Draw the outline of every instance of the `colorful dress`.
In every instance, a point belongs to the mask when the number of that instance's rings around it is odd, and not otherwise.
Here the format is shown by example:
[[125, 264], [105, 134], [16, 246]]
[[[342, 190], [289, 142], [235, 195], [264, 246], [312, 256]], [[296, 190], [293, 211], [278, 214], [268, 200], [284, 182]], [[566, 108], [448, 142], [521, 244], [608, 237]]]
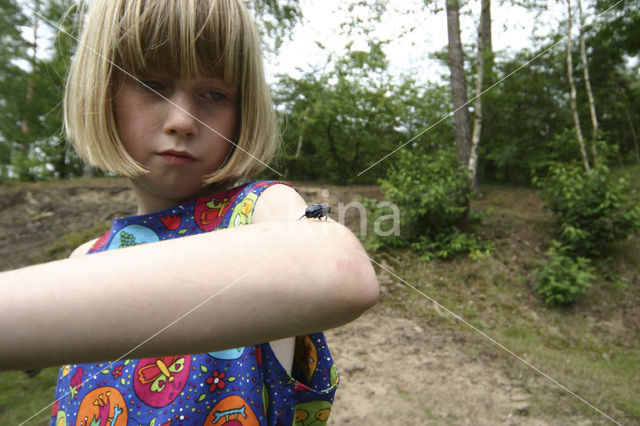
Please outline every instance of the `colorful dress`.
[[[59, 373], [51, 425], [148, 425], [152, 426], [167, 425], [324, 425], [329, 415], [338, 380], [338, 375], [322, 332], [296, 337], [292, 376], [288, 374], [276, 358], [268, 343], [201, 354], [171, 356], [62, 366]], [[207, 232], [251, 223], [254, 204], [265, 189], [280, 182], [261, 181], [246, 184], [218, 194], [204, 196], [185, 204], [152, 214], [114, 219], [111, 230], [100, 238], [91, 249], [91, 253]]]

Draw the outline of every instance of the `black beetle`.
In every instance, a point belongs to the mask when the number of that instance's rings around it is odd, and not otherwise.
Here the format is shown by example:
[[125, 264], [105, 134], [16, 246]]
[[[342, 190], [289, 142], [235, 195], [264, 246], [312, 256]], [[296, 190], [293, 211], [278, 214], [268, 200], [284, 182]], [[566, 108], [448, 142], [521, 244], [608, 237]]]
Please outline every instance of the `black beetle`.
[[299, 218], [301, 219], [305, 217], [310, 218], [316, 218], [321, 219], [323, 216], [327, 222], [328, 215], [331, 211], [331, 207], [325, 203], [319, 204], [310, 204], [306, 209], [304, 214]]

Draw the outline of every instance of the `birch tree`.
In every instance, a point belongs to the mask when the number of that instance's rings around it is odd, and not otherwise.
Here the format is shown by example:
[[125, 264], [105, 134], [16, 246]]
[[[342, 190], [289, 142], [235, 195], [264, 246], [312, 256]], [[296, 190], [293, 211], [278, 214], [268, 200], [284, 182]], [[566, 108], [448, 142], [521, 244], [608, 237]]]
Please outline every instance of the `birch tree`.
[[482, 114], [483, 104], [481, 96], [484, 86], [486, 64], [492, 55], [491, 22], [491, 5], [490, 0], [482, 0], [481, 5], [480, 21], [478, 29], [476, 71], [473, 132], [472, 133], [468, 169], [470, 184], [472, 188], [477, 194], [481, 194], [481, 191], [477, 174], [478, 158], [478, 148], [480, 143], [480, 139], [482, 126]]
[[580, 120], [577, 109], [576, 93], [577, 93], [573, 77], [573, 65], [571, 48], [572, 46], [572, 39], [571, 35], [572, 29], [572, 12], [571, 1], [567, 0], [568, 17], [567, 24], [566, 49], [566, 57], [567, 75], [570, 92], [570, 106], [574, 123], [576, 137], [585, 170], [589, 175], [590, 171], [590, 166], [585, 147], [583, 135], [581, 129]]
[[586, 51], [586, 46], [584, 34], [584, 28], [585, 24], [581, 0], [577, 0], [579, 15], [579, 21], [580, 25], [579, 30], [579, 37], [581, 61], [583, 66], [584, 78], [584, 82], [589, 104], [590, 115], [592, 126], [592, 134], [590, 146], [594, 165], [596, 165], [598, 161], [598, 154], [596, 145], [598, 138], [598, 123], [594, 99], [591, 87], [589, 72], [589, 66]]

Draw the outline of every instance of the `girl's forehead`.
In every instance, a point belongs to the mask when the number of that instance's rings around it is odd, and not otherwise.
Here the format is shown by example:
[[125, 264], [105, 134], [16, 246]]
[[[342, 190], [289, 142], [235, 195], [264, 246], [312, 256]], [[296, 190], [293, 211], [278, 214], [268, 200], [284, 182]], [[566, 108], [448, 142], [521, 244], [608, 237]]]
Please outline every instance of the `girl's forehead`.
[[192, 74], [185, 72], [172, 72], [165, 68], [154, 66], [150, 66], [135, 72], [121, 73], [134, 79], [149, 78], [159, 78], [173, 80], [198, 80], [204, 82], [209, 82], [219, 84], [223, 84], [231, 88], [238, 86], [237, 82], [225, 80], [223, 71], [219, 70], [205, 68], [203, 67], [199, 69], [197, 73]]

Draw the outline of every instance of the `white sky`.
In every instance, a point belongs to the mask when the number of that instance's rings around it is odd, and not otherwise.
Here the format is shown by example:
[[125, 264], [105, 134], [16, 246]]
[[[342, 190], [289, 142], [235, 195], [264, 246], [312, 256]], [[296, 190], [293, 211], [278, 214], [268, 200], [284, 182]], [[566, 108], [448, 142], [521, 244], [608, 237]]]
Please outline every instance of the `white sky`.
[[[422, 7], [423, 0], [390, 0], [387, 12], [375, 33], [379, 38], [393, 40], [385, 50], [393, 73], [412, 73], [418, 81], [439, 80], [441, 75], [446, 75], [447, 71], [434, 60], [429, 58], [429, 54], [444, 49], [447, 44], [446, 14], [443, 10], [437, 13]], [[280, 50], [279, 63], [267, 64], [267, 71], [270, 76], [280, 72], [296, 75], [296, 67], [307, 71], [324, 64], [327, 54], [313, 42], [318, 41], [330, 51], [343, 52], [348, 39], [341, 34], [340, 24], [347, 20], [346, 5], [354, 0], [300, 0], [305, 22], [295, 28], [292, 41], [284, 44]], [[548, 34], [550, 28], [555, 28], [566, 13], [565, 6], [553, 1], [548, 3], [549, 10], [538, 16], [524, 8], [492, 2], [492, 23], [493, 45], [495, 51], [515, 51], [532, 46], [532, 35], [542, 36]], [[477, 21], [479, 14], [479, 0], [470, 1], [464, 12], [472, 12], [461, 16], [462, 39], [465, 44], [475, 43]], [[354, 48], [367, 48], [363, 41], [355, 39]], [[416, 28], [410, 33], [404, 32], [403, 28]], [[444, 1], [437, 1], [439, 7], [444, 7]]]
[[[389, 0], [387, 11], [374, 33], [378, 38], [392, 40], [385, 49], [392, 74], [410, 73], [420, 82], [437, 81], [448, 76], [448, 70], [433, 59], [428, 58], [430, 54], [446, 48], [447, 42], [446, 13], [442, 10], [435, 14], [432, 8], [423, 8], [424, 0]], [[359, 0], [300, 0], [305, 21], [295, 27], [291, 41], [287, 41], [281, 48], [278, 58], [268, 58], [265, 65], [269, 81], [279, 72], [298, 76], [297, 69], [309, 71], [324, 64], [329, 51], [342, 54], [349, 40], [339, 25], [348, 20], [347, 6]], [[533, 47], [532, 36], [544, 36], [553, 28], [557, 27], [566, 14], [566, 6], [557, 1], [547, 1], [548, 10], [537, 15], [523, 8], [493, 1], [492, 6], [492, 24], [493, 46], [495, 51], [515, 52], [525, 47]], [[461, 15], [462, 41], [469, 45], [476, 42], [476, 29], [480, 0], [469, 0]], [[366, 49], [364, 38], [354, 37], [353, 49]], [[42, 25], [41, 36], [52, 38], [53, 33], [46, 25]], [[444, 0], [435, 0], [438, 6], [444, 9]], [[29, 28], [24, 29], [25, 36], [31, 37]], [[317, 47], [316, 41], [325, 46], [326, 50]], [[46, 57], [46, 48], [38, 52]], [[587, 17], [587, 22], [591, 22], [593, 18]], [[406, 30], [410, 28], [415, 28], [410, 33]]]

